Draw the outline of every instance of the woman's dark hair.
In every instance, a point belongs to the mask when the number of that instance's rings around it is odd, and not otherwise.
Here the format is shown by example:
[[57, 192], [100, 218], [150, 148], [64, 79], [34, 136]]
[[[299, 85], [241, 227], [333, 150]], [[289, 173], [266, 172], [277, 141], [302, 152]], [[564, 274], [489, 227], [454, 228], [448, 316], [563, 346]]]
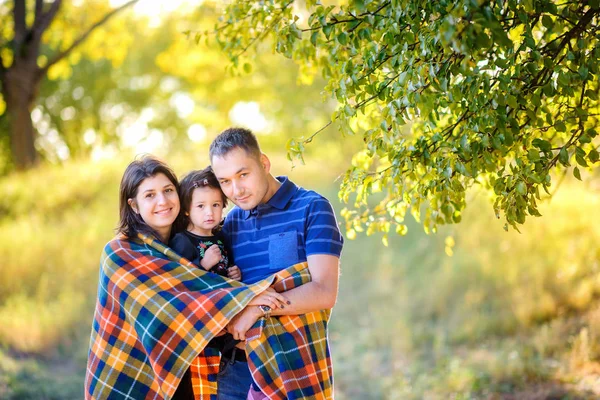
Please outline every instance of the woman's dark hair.
[[185, 175], [181, 181], [180, 190], [180, 197], [181, 213], [186, 227], [189, 223], [189, 216], [185, 215], [190, 211], [193, 193], [196, 188], [209, 187], [218, 190], [221, 194], [224, 209], [228, 205], [228, 199], [221, 189], [220, 185], [211, 167], [209, 166], [202, 170], [194, 170]]
[[[150, 234], [160, 239], [160, 237], [155, 230], [148, 226], [139, 214], [135, 212], [128, 203], [128, 199], [135, 199], [140, 185], [147, 178], [153, 177], [160, 173], [164, 174], [171, 182], [175, 187], [178, 194], [180, 186], [175, 174], [171, 168], [163, 161], [151, 155], [145, 155], [140, 158], [133, 161], [129, 164], [125, 171], [120, 184], [119, 206], [120, 214], [120, 220], [116, 229], [118, 233], [122, 233], [128, 237], [135, 237], [138, 233]], [[174, 222], [171, 231], [172, 234], [183, 229], [183, 222], [181, 216], [178, 216]]]

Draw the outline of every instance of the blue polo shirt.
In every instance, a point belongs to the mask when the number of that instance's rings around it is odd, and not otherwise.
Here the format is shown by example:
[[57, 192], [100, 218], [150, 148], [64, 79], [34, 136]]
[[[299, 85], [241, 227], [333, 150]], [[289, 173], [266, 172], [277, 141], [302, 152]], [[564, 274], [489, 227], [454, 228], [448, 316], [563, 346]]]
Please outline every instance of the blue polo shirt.
[[278, 190], [266, 204], [262, 204], [251, 210], [243, 210], [236, 206], [227, 215], [222, 231], [228, 239], [233, 255], [233, 264], [238, 266], [242, 273], [242, 281], [246, 283], [254, 283], [280, 270], [297, 263], [307, 261], [307, 255], [328, 254], [340, 257], [342, 248], [343, 239], [338, 227], [334, 211], [329, 201], [318, 193], [297, 186], [286, 177], [276, 177], [282, 183]]

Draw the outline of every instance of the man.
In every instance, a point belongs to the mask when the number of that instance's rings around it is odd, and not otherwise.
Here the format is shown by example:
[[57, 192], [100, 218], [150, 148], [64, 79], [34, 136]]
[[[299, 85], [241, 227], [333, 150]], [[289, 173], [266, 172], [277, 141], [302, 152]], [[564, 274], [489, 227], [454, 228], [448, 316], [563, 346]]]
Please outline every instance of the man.
[[[265, 316], [300, 315], [334, 307], [337, 297], [339, 269], [339, 260], [343, 242], [331, 204], [321, 195], [297, 186], [286, 177], [274, 177], [270, 172], [271, 165], [267, 156], [261, 152], [256, 138], [251, 131], [241, 128], [233, 128], [223, 131], [210, 145], [210, 158], [213, 170], [224, 193], [236, 206], [227, 216], [223, 230], [230, 241], [234, 262], [241, 270], [244, 283], [254, 283], [294, 264], [306, 261], [312, 278], [311, 282], [284, 292], [290, 303], [283, 308], [267, 310], [251, 305], [234, 318], [227, 329], [236, 339], [245, 340], [247, 332], [259, 318]], [[234, 352], [231, 362], [223, 361], [219, 379], [219, 399], [245, 399], [251, 384], [254, 392], [261, 394], [260, 390], [253, 384], [247, 364], [240, 355], [236, 357]]]

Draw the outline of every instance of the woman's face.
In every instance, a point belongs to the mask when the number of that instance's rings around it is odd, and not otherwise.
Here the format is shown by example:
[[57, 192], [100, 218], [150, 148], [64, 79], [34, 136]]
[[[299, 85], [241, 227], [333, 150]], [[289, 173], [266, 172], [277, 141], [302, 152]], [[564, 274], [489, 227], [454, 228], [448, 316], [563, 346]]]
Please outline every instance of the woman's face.
[[180, 204], [175, 185], [162, 172], [155, 175], [156, 176], [145, 178], [139, 186], [135, 199], [129, 199], [129, 204], [136, 213], [140, 214], [145, 223], [157, 232], [161, 237], [160, 239], [164, 242], [168, 240], [173, 222], [175, 221], [180, 209]]

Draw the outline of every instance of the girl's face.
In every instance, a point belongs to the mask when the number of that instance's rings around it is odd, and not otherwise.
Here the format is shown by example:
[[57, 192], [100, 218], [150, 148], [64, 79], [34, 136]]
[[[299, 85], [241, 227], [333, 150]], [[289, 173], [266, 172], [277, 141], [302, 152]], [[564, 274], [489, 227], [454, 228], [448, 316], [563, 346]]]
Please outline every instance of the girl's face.
[[179, 198], [174, 184], [163, 173], [159, 173], [154, 176], [144, 179], [139, 186], [135, 199], [129, 199], [128, 203], [136, 213], [140, 214], [145, 223], [157, 232], [161, 236], [160, 239], [164, 242], [168, 241], [172, 225], [178, 215], [180, 208]]
[[188, 226], [188, 231], [203, 236], [212, 236], [212, 229], [218, 225], [222, 219], [223, 205], [222, 195], [220, 190], [206, 186], [193, 189], [191, 205], [189, 212], [189, 216], [190, 222]]

